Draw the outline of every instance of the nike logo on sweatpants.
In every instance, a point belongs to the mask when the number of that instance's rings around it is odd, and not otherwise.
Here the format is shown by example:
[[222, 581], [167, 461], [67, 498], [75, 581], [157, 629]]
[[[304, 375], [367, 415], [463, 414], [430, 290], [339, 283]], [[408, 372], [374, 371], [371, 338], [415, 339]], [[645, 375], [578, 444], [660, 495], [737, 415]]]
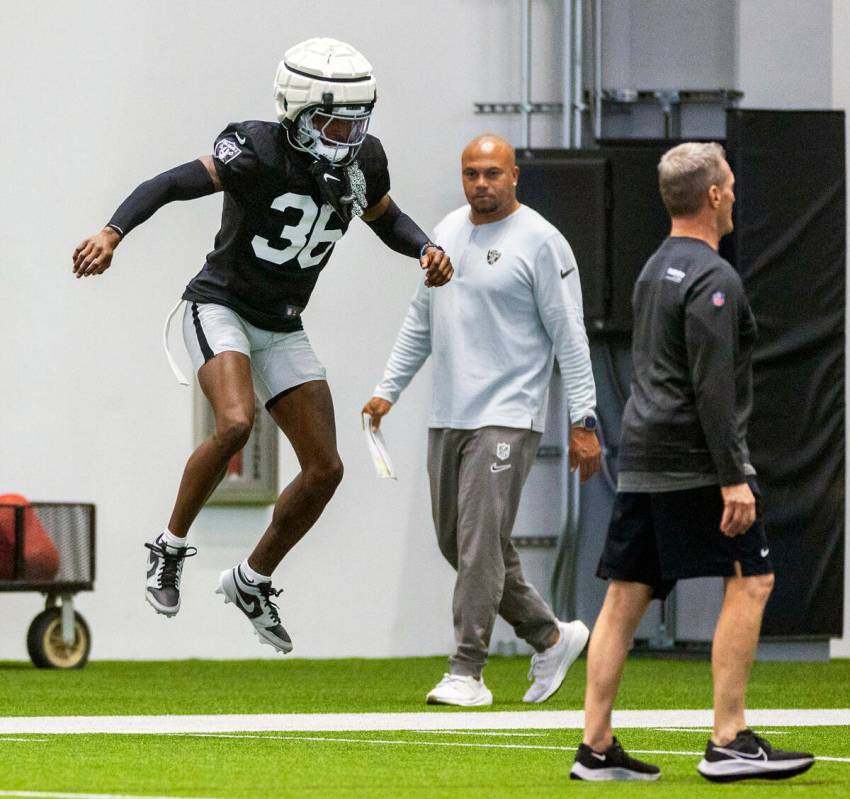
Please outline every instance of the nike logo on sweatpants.
[[511, 468], [511, 464], [499, 464], [493, 463], [490, 468], [490, 471], [494, 473], [500, 472]]

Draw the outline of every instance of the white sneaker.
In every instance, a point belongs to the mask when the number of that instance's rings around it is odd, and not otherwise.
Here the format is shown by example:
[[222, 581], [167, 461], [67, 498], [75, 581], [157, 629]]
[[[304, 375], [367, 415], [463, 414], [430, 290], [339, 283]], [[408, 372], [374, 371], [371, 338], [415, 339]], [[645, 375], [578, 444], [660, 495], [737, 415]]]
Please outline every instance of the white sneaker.
[[267, 644], [283, 654], [290, 652], [293, 646], [288, 634], [282, 625], [277, 607], [271, 599], [282, 592], [274, 589], [270, 581], [255, 583], [242, 573], [241, 566], [236, 567], [223, 571], [220, 576], [219, 587], [215, 592], [224, 596], [225, 604], [232, 603], [246, 615], [253, 625], [261, 643]]
[[482, 679], [476, 679], [471, 676], [450, 674], [446, 673], [438, 684], [426, 695], [427, 704], [441, 704], [462, 706], [466, 707], [491, 705], [493, 700], [492, 693], [486, 687]]
[[523, 701], [527, 703], [543, 703], [558, 691], [569, 668], [583, 650], [588, 640], [590, 630], [580, 621], [576, 620], [570, 623], [558, 622], [560, 636], [557, 642], [542, 652], [533, 655], [528, 677], [533, 683], [524, 696]]

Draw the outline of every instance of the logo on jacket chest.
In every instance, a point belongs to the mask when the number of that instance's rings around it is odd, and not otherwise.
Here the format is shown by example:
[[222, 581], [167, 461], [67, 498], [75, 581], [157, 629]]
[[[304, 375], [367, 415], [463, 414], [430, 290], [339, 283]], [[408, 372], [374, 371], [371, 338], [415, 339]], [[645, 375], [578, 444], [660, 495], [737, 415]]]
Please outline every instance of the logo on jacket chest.
[[502, 254], [499, 250], [495, 249], [490, 249], [487, 253], [486, 258], [489, 265], [495, 264], [500, 258]]

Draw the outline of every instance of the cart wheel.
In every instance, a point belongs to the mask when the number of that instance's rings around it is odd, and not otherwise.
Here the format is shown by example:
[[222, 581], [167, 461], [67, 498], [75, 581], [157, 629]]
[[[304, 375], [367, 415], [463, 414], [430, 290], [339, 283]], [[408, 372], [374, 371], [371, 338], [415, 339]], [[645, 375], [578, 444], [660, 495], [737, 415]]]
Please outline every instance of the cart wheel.
[[87, 623], [79, 613], [74, 612], [74, 624], [75, 636], [73, 644], [69, 646], [63, 641], [62, 630], [61, 607], [51, 607], [38, 614], [30, 625], [27, 637], [27, 647], [30, 658], [37, 668], [58, 668], [67, 669], [83, 667], [87, 661], [91, 645], [91, 636]]

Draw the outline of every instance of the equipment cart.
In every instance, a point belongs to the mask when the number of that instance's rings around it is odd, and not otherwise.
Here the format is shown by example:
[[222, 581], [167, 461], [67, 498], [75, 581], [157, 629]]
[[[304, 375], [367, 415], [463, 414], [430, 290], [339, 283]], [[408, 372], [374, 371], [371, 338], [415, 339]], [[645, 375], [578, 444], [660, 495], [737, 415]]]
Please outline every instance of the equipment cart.
[[29, 502], [16, 495], [0, 495], [0, 591], [36, 591], [46, 596], [45, 609], [31, 622], [27, 636], [27, 649], [33, 663], [40, 668], [81, 668], [87, 661], [91, 646], [91, 634], [85, 619], [74, 609], [73, 598], [77, 592], [93, 590], [95, 573], [95, 505], [84, 503]]

